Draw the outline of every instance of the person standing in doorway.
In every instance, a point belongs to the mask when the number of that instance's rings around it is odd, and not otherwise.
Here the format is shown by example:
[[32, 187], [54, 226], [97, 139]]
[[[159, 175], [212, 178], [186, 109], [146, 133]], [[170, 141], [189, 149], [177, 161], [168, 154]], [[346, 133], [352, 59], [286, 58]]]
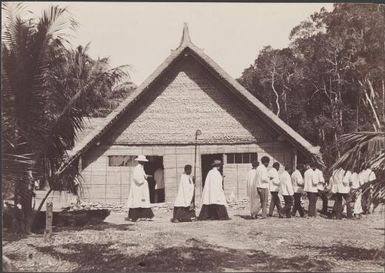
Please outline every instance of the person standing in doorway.
[[134, 222], [142, 218], [152, 219], [154, 215], [151, 209], [150, 200], [149, 189], [147, 180], [149, 176], [145, 174], [144, 168], [144, 164], [148, 161], [144, 155], [140, 155], [134, 160], [138, 162], [138, 165], [134, 168], [130, 188], [128, 199], [128, 206], [129, 210], [128, 215], [128, 219]]
[[292, 183], [291, 178], [289, 172], [288, 173], [289, 168], [286, 167], [279, 177], [280, 180], [281, 192], [285, 202], [285, 206], [282, 210], [282, 214], [285, 214], [287, 218], [291, 218], [291, 210], [293, 203], [293, 198], [294, 192]]
[[260, 208], [258, 201], [258, 196], [257, 187], [255, 183], [255, 180], [256, 170], [259, 164], [258, 161], [253, 161], [252, 164], [252, 168], [247, 174], [247, 191], [249, 199], [250, 211], [251, 216], [252, 218], [256, 218]]
[[164, 168], [162, 163], [161, 163], [154, 173], [155, 187], [155, 203], [158, 203], [165, 202], [165, 191], [164, 172]]
[[174, 203], [173, 217], [172, 222], [176, 223], [179, 222], [190, 222], [195, 219], [195, 211], [191, 208], [194, 191], [194, 183], [193, 178], [191, 174], [192, 170], [192, 165], [185, 165], [184, 172], [181, 176], [177, 194], [176, 199]]
[[273, 164], [273, 168], [272, 168], [268, 171], [268, 175], [270, 180], [270, 184], [269, 187], [271, 195], [271, 199], [269, 212], [269, 216], [272, 217], [273, 215], [274, 208], [277, 207], [279, 218], [282, 218], [281, 212], [282, 210], [280, 198], [279, 199], [278, 193], [280, 189], [280, 183], [278, 171], [280, 167], [280, 163], [276, 162], [274, 163]]
[[300, 216], [300, 217], [304, 217], [304, 210], [302, 205], [301, 202], [302, 195], [304, 191], [304, 181], [301, 173], [302, 167], [303, 169], [302, 165], [299, 165], [296, 170], [292, 173], [291, 178], [293, 186], [294, 196], [294, 204], [292, 212], [292, 216], [295, 216], [297, 211], [299, 212]]
[[202, 207], [198, 219], [201, 220], [229, 220], [229, 218], [226, 207], [227, 204], [222, 182], [223, 182], [223, 177], [219, 171], [222, 165], [221, 160], [215, 160], [212, 164], [212, 169], [208, 173], [206, 177], [204, 186], [202, 194]]
[[304, 182], [304, 190], [307, 194], [308, 202], [309, 200], [308, 212], [308, 216], [311, 217], [316, 217], [316, 206], [318, 190], [317, 185], [318, 187], [318, 179], [316, 179], [317, 173], [316, 175], [314, 171], [315, 169], [315, 165], [313, 162], [310, 167], [309, 163], [305, 165]]
[[261, 164], [256, 168], [256, 172], [254, 180], [254, 184], [256, 185], [258, 194], [260, 199], [260, 202], [262, 210], [262, 219], [265, 219], [267, 215], [267, 205], [269, 193], [269, 179], [267, 171], [267, 168], [269, 164], [270, 160], [270, 158], [264, 155], [261, 159]]

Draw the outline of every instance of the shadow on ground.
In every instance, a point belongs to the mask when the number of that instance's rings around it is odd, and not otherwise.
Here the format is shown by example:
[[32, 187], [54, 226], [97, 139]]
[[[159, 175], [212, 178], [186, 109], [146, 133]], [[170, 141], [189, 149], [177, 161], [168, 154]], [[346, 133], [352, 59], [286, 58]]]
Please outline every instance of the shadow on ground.
[[60, 260], [78, 264], [77, 268], [72, 271], [81, 272], [93, 272], [130, 271], [137, 272], [165, 272], [186, 271], [190, 272], [205, 271], [235, 271], [233, 270], [249, 271], [329, 271], [333, 268], [333, 264], [326, 260], [320, 260], [307, 256], [298, 256], [289, 258], [285, 258], [271, 255], [263, 251], [249, 250], [241, 250], [221, 247], [209, 244], [193, 239], [187, 239], [184, 247], [177, 247], [161, 248], [143, 255], [135, 256], [127, 255], [113, 248], [112, 244], [66, 244], [58, 246], [52, 246], [36, 247], [37, 250], [45, 254], [48, 254]]
[[74, 226], [62, 227], [54, 227], [53, 231], [55, 232], [66, 231], [76, 231], [89, 230], [102, 231], [110, 229], [114, 230], [129, 231], [133, 231], [135, 230], [134, 226], [136, 225], [132, 223], [122, 224], [117, 224], [102, 222], [104, 223], [92, 225], [87, 225], [79, 227]]
[[320, 254], [332, 257], [338, 260], [353, 261], [360, 261], [367, 260], [369, 261], [374, 260], [378, 260], [383, 265], [385, 258], [385, 253], [384, 249], [369, 249], [349, 246], [345, 245], [336, 244], [331, 246], [315, 246], [293, 245], [293, 246], [299, 249], [310, 249], [317, 250]]

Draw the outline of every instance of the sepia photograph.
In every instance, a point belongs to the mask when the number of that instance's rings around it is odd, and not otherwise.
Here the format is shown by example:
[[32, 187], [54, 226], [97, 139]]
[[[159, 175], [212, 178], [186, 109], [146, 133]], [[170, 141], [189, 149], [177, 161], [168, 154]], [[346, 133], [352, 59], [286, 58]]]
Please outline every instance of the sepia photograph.
[[385, 4], [380, 3], [178, 2], [143, 2], [1, 1], [1, 96], [2, 272], [385, 272]]

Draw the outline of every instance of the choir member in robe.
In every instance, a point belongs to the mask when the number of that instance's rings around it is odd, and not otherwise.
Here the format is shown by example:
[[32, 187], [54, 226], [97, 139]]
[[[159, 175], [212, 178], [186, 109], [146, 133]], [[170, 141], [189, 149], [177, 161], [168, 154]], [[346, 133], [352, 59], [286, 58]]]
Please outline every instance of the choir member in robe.
[[260, 209], [259, 203], [259, 199], [257, 190], [256, 179], [255, 181], [256, 169], [259, 165], [258, 161], [253, 161], [252, 164], [252, 169], [248, 172], [247, 177], [247, 188], [249, 200], [250, 209], [250, 213], [252, 218], [256, 218], [258, 213]]
[[202, 194], [202, 203], [203, 205], [198, 218], [200, 220], [229, 220], [229, 218], [225, 204], [227, 204], [223, 187], [223, 178], [219, 170], [223, 163], [219, 160], [215, 160], [212, 164], [212, 169], [208, 173], [205, 180], [205, 183]]
[[184, 172], [181, 176], [178, 191], [174, 205], [173, 217], [172, 222], [176, 223], [179, 222], [190, 222], [195, 219], [195, 212], [192, 208], [192, 204], [194, 192], [194, 183], [192, 175], [191, 177], [192, 165], [185, 165]]
[[154, 215], [151, 209], [150, 200], [149, 189], [147, 179], [149, 176], [145, 174], [144, 168], [144, 164], [148, 161], [144, 155], [140, 155], [134, 160], [138, 162], [138, 165], [134, 168], [132, 177], [128, 199], [128, 206], [129, 210], [128, 215], [128, 219], [134, 222], [139, 219], [148, 218], [150, 219], [154, 217]]

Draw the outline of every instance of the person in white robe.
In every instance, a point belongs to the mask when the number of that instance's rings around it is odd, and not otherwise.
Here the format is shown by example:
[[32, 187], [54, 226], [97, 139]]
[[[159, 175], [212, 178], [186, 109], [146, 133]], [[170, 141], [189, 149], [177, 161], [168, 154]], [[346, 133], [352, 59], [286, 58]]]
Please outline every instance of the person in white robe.
[[353, 207], [353, 214], [355, 218], [359, 218], [361, 217], [362, 209], [361, 201], [362, 199], [362, 192], [360, 188], [361, 185], [360, 184], [359, 176], [357, 172], [353, 172], [350, 177], [351, 191], [352, 201], [354, 202]]
[[303, 165], [299, 165], [295, 171], [291, 174], [291, 178], [293, 186], [294, 196], [294, 205], [292, 211], [292, 216], [295, 216], [297, 211], [299, 212], [300, 216], [300, 217], [304, 217], [304, 209], [301, 203], [301, 201], [302, 195], [304, 191], [304, 181], [301, 172], [302, 168], [303, 170]]
[[253, 161], [252, 164], [252, 168], [247, 174], [247, 193], [249, 198], [250, 214], [252, 218], [256, 218], [257, 215], [260, 209], [259, 203], [259, 199], [255, 177], [256, 173], [256, 169], [259, 165], [258, 161]]
[[193, 197], [194, 193], [194, 183], [193, 178], [191, 174], [192, 170], [192, 165], [185, 165], [184, 172], [181, 176], [177, 195], [175, 200], [174, 205], [173, 217], [172, 222], [176, 223], [177, 222], [190, 222], [195, 220], [195, 212], [192, 206]]
[[219, 170], [222, 165], [221, 160], [215, 160], [212, 164], [212, 169], [208, 173], [206, 177], [204, 186], [202, 194], [202, 207], [198, 219], [201, 220], [229, 220], [229, 218], [226, 207], [227, 203], [225, 195], [223, 188], [223, 178]]
[[290, 169], [286, 167], [284, 171], [280, 174], [279, 179], [280, 179], [281, 193], [283, 197], [285, 202], [285, 206], [282, 210], [282, 214], [286, 215], [287, 218], [291, 218], [291, 210], [293, 203], [294, 190], [293, 187], [291, 177], [288, 171]]
[[282, 218], [283, 217], [281, 213], [282, 210], [281, 201], [279, 197], [278, 193], [280, 189], [280, 183], [278, 171], [280, 167], [280, 163], [276, 162], [274, 163], [273, 164], [273, 168], [272, 168], [268, 171], [268, 175], [270, 179], [270, 182], [269, 187], [271, 195], [271, 199], [269, 211], [269, 216], [272, 217], [273, 215], [274, 208], [277, 207], [277, 211], [280, 218]]
[[140, 155], [134, 160], [138, 162], [138, 165], [134, 168], [131, 182], [130, 187], [127, 205], [129, 209], [128, 215], [128, 219], [135, 222], [139, 219], [145, 218], [150, 219], [154, 217], [154, 215], [151, 209], [150, 200], [149, 189], [147, 179], [149, 176], [145, 174], [144, 168], [144, 164], [148, 161], [145, 156]]

